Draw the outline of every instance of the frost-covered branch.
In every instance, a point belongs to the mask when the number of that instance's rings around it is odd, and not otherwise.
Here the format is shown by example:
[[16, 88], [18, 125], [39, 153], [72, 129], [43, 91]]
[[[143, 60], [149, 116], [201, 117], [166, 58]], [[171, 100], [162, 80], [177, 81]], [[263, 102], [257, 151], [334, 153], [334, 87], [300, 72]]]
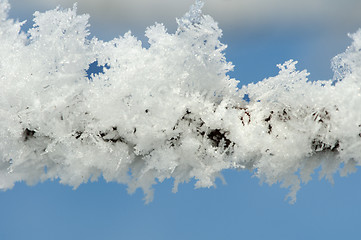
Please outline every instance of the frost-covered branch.
[[[130, 193], [141, 187], [146, 194], [146, 201], [152, 200], [152, 185], [165, 179], [174, 178], [174, 192], [179, 184], [196, 178], [196, 187], [211, 187], [224, 169], [248, 169], [262, 180], [270, 184], [281, 182], [283, 187], [291, 187], [290, 200], [294, 201], [301, 182], [308, 182], [315, 169], [322, 165], [321, 175], [332, 181], [332, 175], [342, 167], [341, 176], [353, 171], [361, 162], [361, 52], [361, 30], [351, 36], [354, 42], [348, 49], [333, 60], [334, 80], [310, 82], [306, 71], [296, 71], [296, 62], [291, 60], [279, 66], [279, 75], [237, 89], [238, 81], [229, 78], [227, 74], [233, 67], [225, 58], [223, 51], [227, 47], [219, 41], [222, 33], [213, 19], [201, 13], [202, 2], [198, 1], [182, 19], [178, 19], [179, 27], [174, 34], [169, 34], [161, 23], [147, 29], [150, 47], [146, 48], [130, 33], [108, 42], [88, 38], [88, 15], [76, 15], [76, 8], [64, 10], [58, 8], [44, 13], [35, 13], [35, 25], [27, 33], [21, 32], [21, 23], [6, 18], [9, 7], [8, 1], [0, 0], [0, 189], [10, 189], [17, 181], [25, 181], [30, 184], [49, 179], [59, 179], [63, 183], [76, 187], [85, 182], [98, 179], [101, 175], [108, 181], [114, 181], [128, 185]], [[102, 72], [87, 77], [86, 71], [94, 61], [102, 68]]]

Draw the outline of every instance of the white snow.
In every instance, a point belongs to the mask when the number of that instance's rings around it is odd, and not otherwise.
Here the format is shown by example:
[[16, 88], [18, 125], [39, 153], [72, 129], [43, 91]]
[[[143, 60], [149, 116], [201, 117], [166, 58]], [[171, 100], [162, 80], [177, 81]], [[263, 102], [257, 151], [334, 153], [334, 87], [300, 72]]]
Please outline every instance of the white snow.
[[[35, 26], [25, 33], [21, 31], [22, 23], [6, 18], [10, 7], [7, 0], [0, 1], [0, 189], [11, 189], [16, 182], [23, 181], [32, 184], [49, 179], [59, 179], [61, 183], [76, 187], [91, 180], [95, 180], [102, 176], [107, 180], [126, 184], [130, 192], [142, 187], [147, 201], [151, 201], [153, 196], [152, 185], [169, 178], [174, 179], [174, 192], [179, 183], [187, 182], [192, 178], [196, 179], [196, 187], [211, 187], [224, 169], [247, 169], [269, 184], [281, 182], [282, 186], [290, 188], [290, 201], [294, 202], [300, 185], [309, 181], [314, 170], [322, 165], [321, 175], [332, 181], [333, 174], [339, 171], [342, 176], [354, 171], [361, 161], [361, 30], [351, 35], [353, 43], [346, 51], [333, 59], [334, 80], [309, 82], [307, 70], [296, 71], [296, 61], [291, 60], [279, 65], [280, 71], [278, 75], [238, 89], [238, 81], [226, 75], [234, 67], [225, 59], [224, 52], [226, 46], [219, 41], [222, 33], [213, 19], [201, 12], [202, 2], [198, 1], [184, 17], [178, 20], [178, 30], [169, 34], [162, 24], [156, 24], [145, 31], [151, 47], [143, 48], [142, 43], [129, 33], [108, 42], [88, 38], [88, 15], [77, 15], [75, 4], [72, 10], [59, 8], [43, 13], [36, 12], [34, 16]], [[86, 70], [96, 60], [105, 72], [86, 77]], [[250, 99], [249, 103], [242, 99], [246, 93]]]

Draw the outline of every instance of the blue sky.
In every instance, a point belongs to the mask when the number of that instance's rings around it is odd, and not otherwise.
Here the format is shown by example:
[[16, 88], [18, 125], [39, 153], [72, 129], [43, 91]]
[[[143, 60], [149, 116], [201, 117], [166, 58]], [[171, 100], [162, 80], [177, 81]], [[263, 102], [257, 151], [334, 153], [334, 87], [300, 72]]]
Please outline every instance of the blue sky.
[[[176, 194], [171, 193], [172, 181], [168, 180], [155, 186], [155, 200], [146, 206], [143, 200], [143, 194], [139, 189], [134, 195], [128, 195], [125, 186], [114, 183], [107, 183], [103, 180], [83, 185], [74, 191], [71, 187], [48, 181], [31, 187], [19, 182], [12, 190], [0, 193], [0, 239], [167, 239], [358, 239], [361, 195], [359, 184], [361, 177], [359, 172], [344, 178], [336, 176], [334, 186], [324, 180], [319, 181], [316, 173], [311, 182], [301, 188], [296, 204], [291, 205], [283, 199], [289, 191], [276, 186], [260, 185], [258, 179], [248, 172], [228, 171], [224, 173], [227, 185], [218, 182], [217, 188], [194, 190], [193, 183], [182, 184]], [[281, 63], [291, 58], [299, 61], [298, 69], [309, 69], [311, 79], [315, 80], [332, 78], [330, 67], [330, 59], [338, 53], [343, 52], [350, 42], [346, 34], [355, 30], [357, 18], [347, 21], [332, 28], [320, 22], [302, 24], [302, 17], [286, 26], [265, 20], [261, 23], [249, 22], [251, 27], [247, 28], [242, 25], [230, 24], [230, 20], [224, 20], [223, 14], [220, 23], [224, 28], [223, 42], [229, 45], [226, 56], [237, 67], [230, 75], [246, 83], [272, 76], [277, 73], [276, 64]], [[109, 39], [127, 31], [127, 27], [109, 22], [93, 22], [92, 32], [100, 38]], [[16, 5], [12, 9], [11, 16], [22, 20], [31, 16], [32, 8], [16, 10]], [[339, 11], [352, 9], [356, 1], [344, 1]], [[141, 34], [144, 28], [134, 23], [134, 32], [140, 39], [144, 39]], [[46, 9], [52, 6], [41, 5], [41, 0], [34, 2], [34, 6]], [[262, 14], [255, 9], [250, 19], [257, 19], [257, 14]], [[336, 8], [341, 1], [333, 1], [329, 6]], [[128, 22], [137, 22], [136, 18], [128, 18]]]
[[171, 180], [156, 186], [155, 200], [146, 206], [142, 200], [143, 194], [139, 191], [131, 196], [127, 194], [124, 187], [114, 183], [106, 183], [102, 180], [96, 183], [81, 185], [75, 192], [69, 187], [52, 182], [48, 182], [31, 187], [21, 183], [11, 190], [0, 194], [1, 213], [0, 222], [0, 239], [7, 239], [358, 239], [361, 194], [358, 184], [361, 178], [357, 173], [345, 178], [336, 177], [334, 186], [324, 181], [313, 181], [300, 190], [296, 204], [291, 205], [283, 200], [287, 190], [275, 186], [259, 185], [258, 179], [252, 178], [250, 173], [229, 171], [225, 173], [228, 185], [220, 185], [215, 189], [202, 189], [194, 190], [192, 184], [181, 185], [178, 194], [171, 193]]

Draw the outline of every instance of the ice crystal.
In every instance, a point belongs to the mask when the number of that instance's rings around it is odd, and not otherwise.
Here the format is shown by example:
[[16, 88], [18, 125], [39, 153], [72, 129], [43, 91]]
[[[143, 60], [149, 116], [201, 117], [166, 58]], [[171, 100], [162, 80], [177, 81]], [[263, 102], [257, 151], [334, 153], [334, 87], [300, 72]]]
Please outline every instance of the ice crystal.
[[[76, 187], [83, 183], [103, 176], [107, 180], [126, 184], [131, 192], [138, 188], [143, 189], [149, 202], [153, 195], [152, 185], [169, 178], [174, 179], [174, 192], [180, 184], [196, 178], [196, 187], [211, 187], [224, 169], [248, 169], [262, 180], [270, 184], [281, 182], [282, 186], [290, 188], [290, 200], [294, 201], [301, 182], [309, 181], [314, 170], [322, 165], [321, 175], [332, 181], [332, 175], [342, 167], [341, 176], [353, 171], [361, 162], [361, 51], [361, 30], [351, 36], [354, 43], [344, 52], [333, 59], [335, 80], [310, 82], [306, 70], [296, 71], [296, 61], [291, 60], [279, 65], [280, 71], [278, 75], [238, 89], [238, 81], [226, 75], [234, 66], [225, 60], [224, 51], [226, 46], [219, 41], [222, 33], [217, 24], [211, 17], [201, 13], [202, 2], [198, 1], [185, 16], [178, 21], [179, 27], [175, 33], [168, 33], [163, 24], [156, 24], [145, 31], [151, 45], [146, 49], [130, 32], [109, 42], [89, 38], [87, 15], [77, 15], [75, 6], [71, 9], [58, 8], [44, 13], [35, 12], [34, 27], [25, 33], [21, 31], [21, 24], [6, 17], [10, 6], [6, 0], [0, 1], [0, 189], [11, 189], [17, 181], [23, 181], [32, 184], [49, 179], [59, 179], [61, 183]], [[92, 64], [97, 64], [101, 70], [91, 76], [87, 71]]]

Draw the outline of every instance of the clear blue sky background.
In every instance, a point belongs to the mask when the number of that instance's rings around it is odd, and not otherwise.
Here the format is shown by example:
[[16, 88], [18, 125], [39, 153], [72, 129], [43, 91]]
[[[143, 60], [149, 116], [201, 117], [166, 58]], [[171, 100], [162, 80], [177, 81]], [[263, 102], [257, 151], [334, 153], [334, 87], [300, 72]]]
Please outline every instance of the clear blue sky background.
[[[74, 191], [71, 187], [48, 181], [31, 187], [19, 182], [12, 190], [0, 193], [0, 240], [23, 239], [136, 239], [293, 239], [360, 239], [361, 193], [360, 184], [361, 174], [358, 172], [345, 178], [335, 176], [335, 184], [332, 185], [324, 180], [319, 181], [316, 173], [311, 183], [302, 187], [298, 194], [297, 202], [293, 205], [283, 200], [288, 191], [277, 186], [260, 185], [257, 178], [252, 177], [252, 173], [244, 171], [226, 171], [224, 175], [228, 185], [218, 182], [217, 188], [194, 190], [193, 183], [184, 184], [179, 187], [178, 193], [172, 194], [172, 180], [156, 185], [155, 197], [152, 203], [144, 205], [143, 194], [139, 189], [134, 195], [128, 195], [125, 186], [114, 183], [106, 183], [102, 179], [95, 183], [84, 184]], [[299, 61], [299, 69], [307, 68], [311, 73], [310, 79], [327, 79], [332, 77], [329, 61], [331, 57], [343, 51], [350, 42], [346, 35], [349, 29], [345, 29], [344, 35], [336, 37], [331, 33], [321, 31], [318, 27], [305, 26], [300, 28], [283, 28], [259, 29], [255, 31], [240, 31], [230, 28], [225, 28], [223, 42], [228, 43], [227, 58], [237, 66], [231, 76], [247, 83], [275, 75], [278, 71], [275, 65], [291, 58]], [[98, 29], [91, 29], [101, 38], [110, 39], [109, 31], [101, 37], [102, 31]], [[115, 29], [114, 36], [122, 33]], [[14, 10], [13, 15], [22, 19]]]

